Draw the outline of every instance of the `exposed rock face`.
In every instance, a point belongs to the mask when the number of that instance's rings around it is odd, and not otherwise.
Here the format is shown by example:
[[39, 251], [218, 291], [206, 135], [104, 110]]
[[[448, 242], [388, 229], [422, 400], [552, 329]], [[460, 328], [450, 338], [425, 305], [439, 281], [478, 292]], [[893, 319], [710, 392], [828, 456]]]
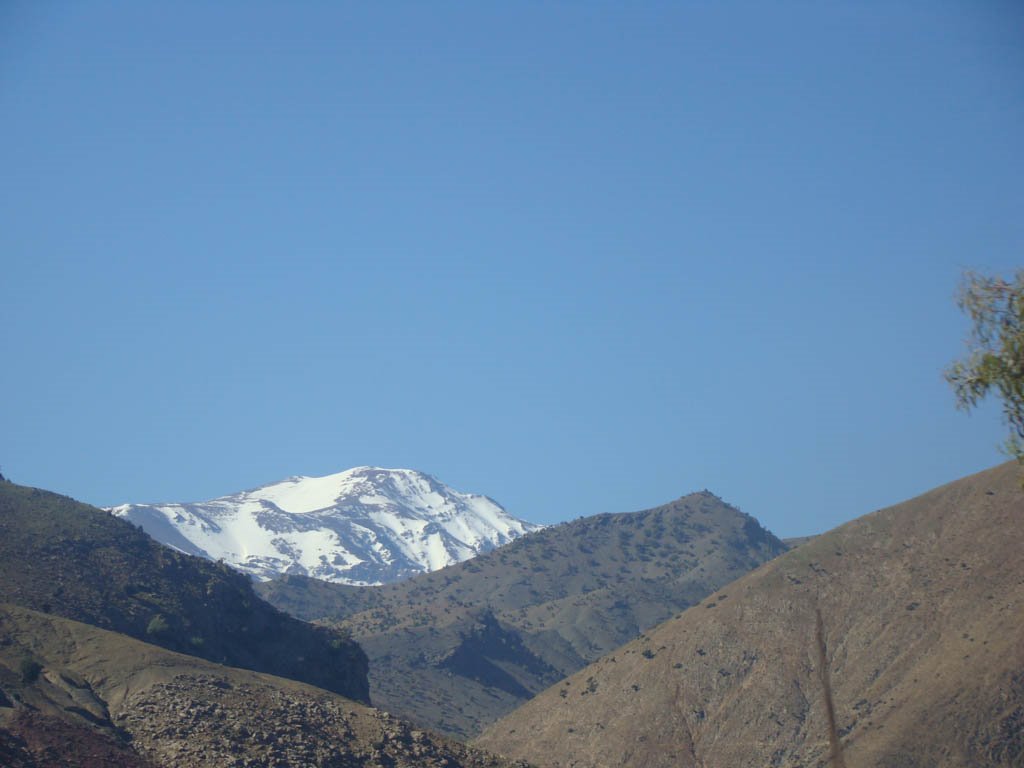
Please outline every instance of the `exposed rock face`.
[[820, 766], [828, 763], [829, 736], [816, 633], [816, 611], [822, 612], [826, 662], [834, 694], [837, 730], [848, 767], [1024, 766], [1024, 501], [1018, 465], [1011, 463], [951, 484], [900, 505], [865, 516], [809, 542], [712, 594], [703, 602], [556, 685], [488, 729], [476, 743], [487, 748], [553, 768], [613, 766]]
[[257, 589], [276, 605], [303, 618], [337, 621], [357, 639], [371, 657], [371, 690], [376, 704], [420, 724], [460, 737], [473, 734], [549, 686], [787, 549], [755, 520], [707, 491], [691, 494], [666, 505], [636, 513], [598, 515], [535, 532], [484, 556], [403, 582], [374, 588], [356, 588], [291, 577], [258, 585]]
[[349, 702], [246, 683], [236, 685], [218, 676], [185, 674], [127, 696], [116, 723], [131, 734], [138, 750], [162, 765], [200, 766], [367, 766], [388, 765], [430, 768], [452, 766], [498, 766], [503, 763], [482, 753], [416, 729], [379, 710], [353, 707]]
[[[11, 606], [0, 606], [0, 686], [8, 705], [0, 708], [0, 753], [5, 767], [34, 768], [65, 766], [140, 768], [276, 768], [280, 766], [314, 766], [329, 768], [512, 768], [513, 763], [412, 727], [386, 713], [294, 681], [208, 663], [89, 626]], [[38, 667], [37, 674], [26, 676], [18, 670], [29, 657]]]

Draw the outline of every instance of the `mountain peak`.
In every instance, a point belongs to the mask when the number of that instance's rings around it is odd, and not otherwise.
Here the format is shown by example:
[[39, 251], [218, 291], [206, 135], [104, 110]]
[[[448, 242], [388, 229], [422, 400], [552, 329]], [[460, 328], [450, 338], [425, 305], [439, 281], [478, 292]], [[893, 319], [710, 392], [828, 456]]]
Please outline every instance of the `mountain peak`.
[[182, 504], [124, 504], [110, 511], [141, 526], [157, 540], [189, 553], [223, 561], [262, 580], [282, 574], [298, 574], [348, 584], [379, 584], [438, 569], [491, 550], [539, 527], [513, 517], [489, 497], [457, 491], [430, 475], [417, 470], [361, 466], [321, 477], [297, 476], [205, 502]]

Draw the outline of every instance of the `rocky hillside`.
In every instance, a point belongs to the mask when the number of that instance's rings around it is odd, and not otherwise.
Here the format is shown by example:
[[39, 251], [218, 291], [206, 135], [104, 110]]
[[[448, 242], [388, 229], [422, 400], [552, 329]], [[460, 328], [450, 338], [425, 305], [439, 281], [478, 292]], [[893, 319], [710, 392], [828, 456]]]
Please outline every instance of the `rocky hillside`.
[[528, 759], [548, 768], [614, 766], [819, 766], [827, 764], [831, 748], [825, 691], [828, 680], [834, 693], [835, 732], [848, 767], [916, 768], [1024, 765], [1024, 497], [1017, 465], [1010, 463], [956, 482], [897, 506], [870, 514], [810, 541], [709, 596], [703, 602], [552, 687], [487, 730], [477, 743], [500, 753]]
[[337, 583], [366, 585], [393, 582], [459, 562], [507, 543], [539, 526], [512, 517], [496, 501], [484, 496], [459, 492], [429, 475], [414, 470], [360, 467], [322, 477], [300, 476], [201, 503], [127, 504], [111, 508], [114, 514], [140, 526], [155, 539], [184, 552], [227, 563], [261, 580], [287, 573], [305, 575]]
[[535, 532], [484, 556], [400, 583], [373, 588], [354, 588], [291, 577], [257, 586], [270, 602], [305, 619], [327, 619], [350, 631], [371, 657], [371, 690], [375, 703], [424, 726], [459, 736], [475, 733], [542, 690], [782, 552], [786, 547], [754, 520], [705, 491], [648, 511], [598, 515]]
[[0, 764], [14, 768], [110, 768], [270, 768], [274, 766], [313, 766], [331, 768], [513, 768], [511, 763], [407, 725], [386, 714], [308, 685], [200, 660], [79, 623], [11, 606], [0, 606]]
[[105, 628], [167, 648], [225, 664], [277, 674], [313, 684], [357, 700], [368, 701], [366, 656], [354, 642], [324, 627], [314, 627], [274, 609], [255, 594], [249, 579], [226, 566], [169, 550], [124, 520], [61, 495], [0, 481], [0, 600]]

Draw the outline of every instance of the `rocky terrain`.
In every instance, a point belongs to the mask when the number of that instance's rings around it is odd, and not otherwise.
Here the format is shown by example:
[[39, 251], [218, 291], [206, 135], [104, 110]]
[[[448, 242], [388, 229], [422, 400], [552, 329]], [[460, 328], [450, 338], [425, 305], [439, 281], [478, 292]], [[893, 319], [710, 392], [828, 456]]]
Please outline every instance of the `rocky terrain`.
[[370, 657], [371, 692], [375, 703], [418, 724], [460, 737], [474, 734], [537, 693], [784, 551], [786, 547], [754, 520], [706, 491], [689, 495], [658, 508], [635, 513], [598, 515], [535, 532], [499, 549], [460, 564], [402, 582], [371, 588], [355, 588], [291, 576], [256, 586], [271, 603], [307, 620], [324, 620], [352, 633]]
[[318, 766], [322, 768], [511, 768], [514, 764], [410, 726], [383, 712], [301, 683], [203, 661], [80, 623], [4, 604], [0, 609], [0, 757], [6, 767], [35, 768], [120, 766], [124, 768], [269, 768], [273, 766]]
[[[1018, 465], [1010, 463], [942, 487], [900, 505], [875, 512], [815, 538], [710, 595], [700, 603], [552, 687], [489, 728], [476, 744], [551, 768], [722, 766], [823, 766], [829, 764], [833, 737], [848, 768], [1017, 767], [1024, 763], [1024, 499]], [[834, 701], [835, 729], [830, 729], [827, 702]]]

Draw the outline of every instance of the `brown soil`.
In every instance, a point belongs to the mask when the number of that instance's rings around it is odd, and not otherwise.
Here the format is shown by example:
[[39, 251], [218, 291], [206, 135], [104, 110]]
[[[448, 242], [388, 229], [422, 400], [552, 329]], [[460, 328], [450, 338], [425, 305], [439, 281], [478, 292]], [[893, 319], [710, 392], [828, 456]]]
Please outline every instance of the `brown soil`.
[[919, 768], [1024, 765], [1024, 501], [1018, 465], [1010, 463], [943, 487], [895, 507], [873, 513], [816, 538], [720, 590], [701, 603], [548, 690], [487, 730], [476, 743], [489, 749], [551, 767], [626, 766], [824, 766], [830, 759], [828, 716], [815, 632], [816, 612], [820, 609], [840, 747], [848, 768]]

